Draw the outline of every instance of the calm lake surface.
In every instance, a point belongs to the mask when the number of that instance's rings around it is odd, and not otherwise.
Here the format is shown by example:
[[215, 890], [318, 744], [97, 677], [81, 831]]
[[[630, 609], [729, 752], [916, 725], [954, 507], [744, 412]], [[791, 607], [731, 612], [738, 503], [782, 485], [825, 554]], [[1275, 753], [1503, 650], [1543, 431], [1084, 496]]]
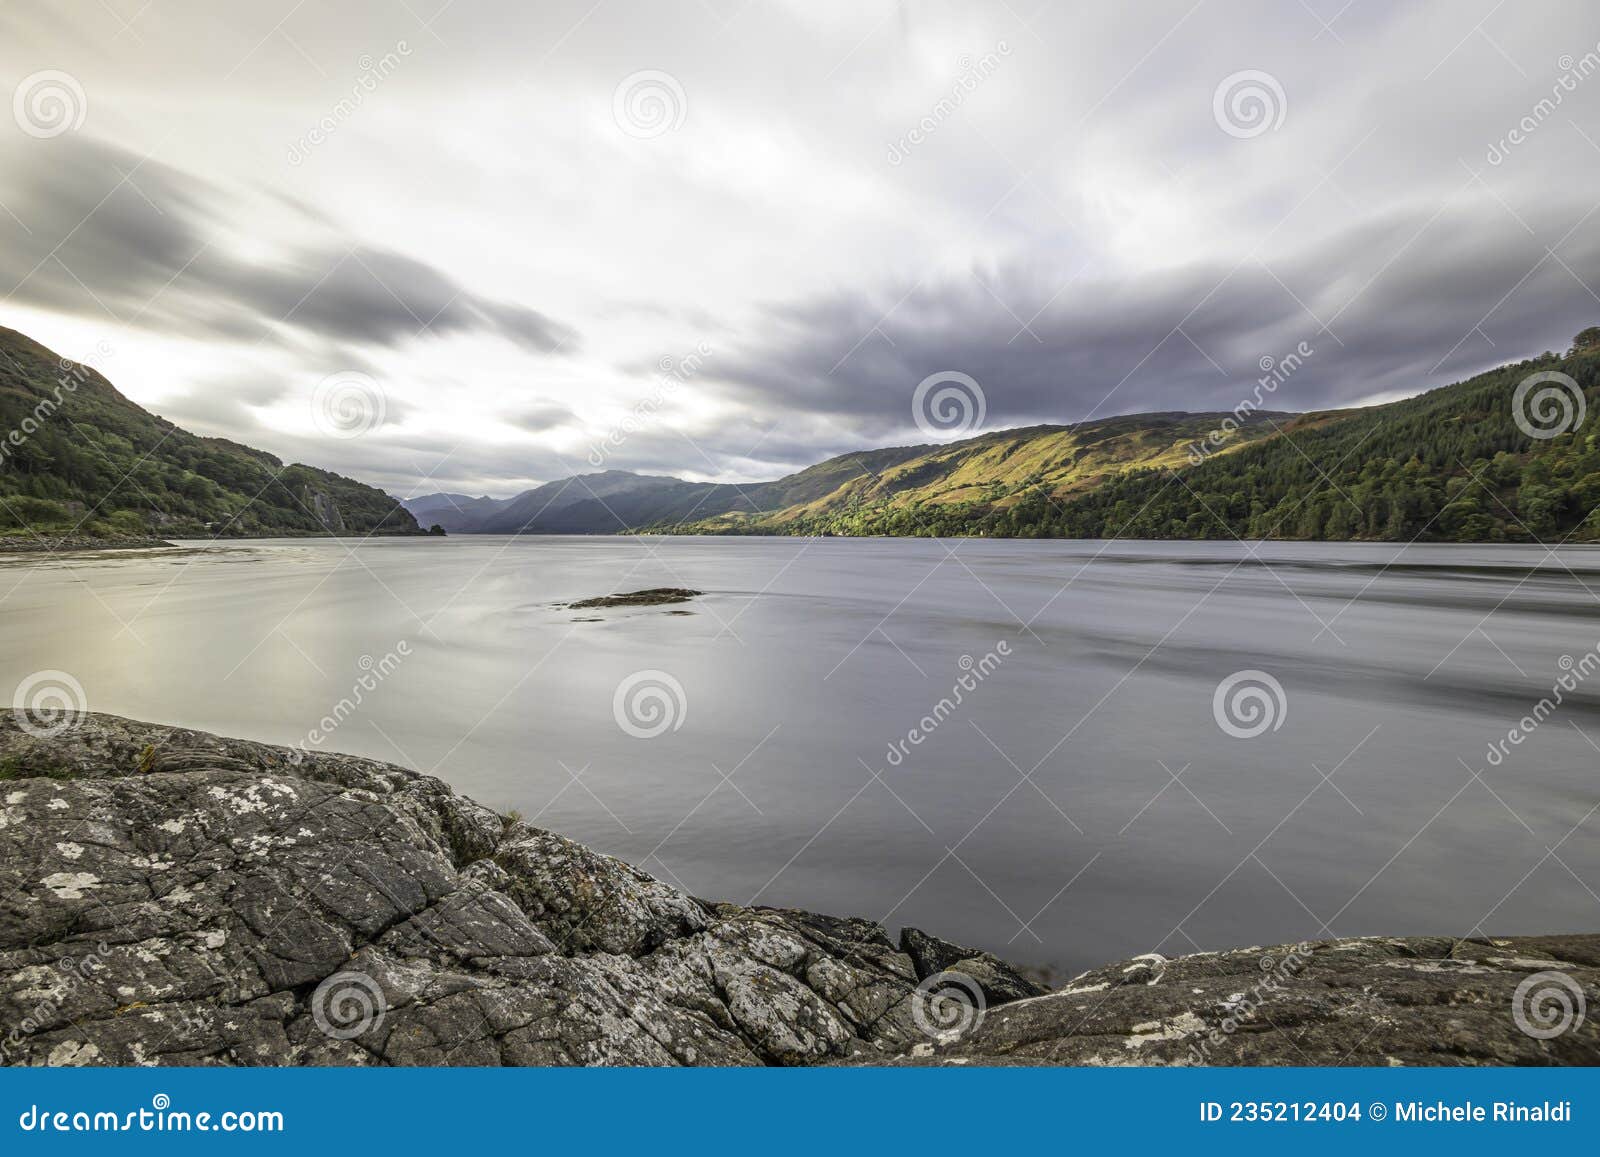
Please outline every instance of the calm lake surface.
[[[1600, 929], [1600, 670], [1580, 681], [1600, 634], [1600, 550], [1515, 547], [998, 541], [453, 537], [446, 540], [256, 541], [159, 553], [0, 559], [0, 690], [43, 668], [66, 670], [83, 685], [90, 709], [280, 743], [299, 743], [390, 652], [400, 661], [321, 744], [430, 771], [476, 799], [625, 858], [701, 897], [804, 907], [913, 925], [1068, 973], [1122, 956], [1357, 934], [1546, 933]], [[560, 602], [654, 586], [692, 586], [707, 594], [682, 606], [571, 612]], [[1518, 744], [1506, 740], [1570, 664], [1579, 685]], [[1270, 674], [1283, 696], [1252, 674], [1213, 707], [1218, 685], [1241, 671]]]

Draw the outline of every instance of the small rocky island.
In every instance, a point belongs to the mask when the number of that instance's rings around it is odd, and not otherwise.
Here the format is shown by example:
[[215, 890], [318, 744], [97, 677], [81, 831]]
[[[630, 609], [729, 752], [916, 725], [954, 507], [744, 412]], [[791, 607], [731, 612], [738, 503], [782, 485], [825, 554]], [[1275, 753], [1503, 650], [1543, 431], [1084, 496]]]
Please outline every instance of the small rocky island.
[[594, 597], [567, 604], [567, 609], [591, 609], [667, 605], [686, 602], [700, 596], [704, 592], [686, 588], [650, 588], [632, 592]]
[[1600, 992], [1600, 935], [1481, 940], [1360, 938], [1167, 959], [1152, 954], [1090, 972], [1051, 994], [995, 957], [907, 928], [896, 939], [870, 921], [703, 901], [560, 836], [489, 811], [429, 776], [354, 756], [315, 754], [101, 715], [81, 715], [56, 734], [33, 734], [7, 713], [0, 726], [0, 1055], [7, 1064], [349, 1065], [1282, 1064], [1600, 1064], [1600, 1018], [1567, 1015], [1559, 1033], [1545, 1028], [1561, 1009], [1524, 999], [1542, 977], [1550, 1000]]

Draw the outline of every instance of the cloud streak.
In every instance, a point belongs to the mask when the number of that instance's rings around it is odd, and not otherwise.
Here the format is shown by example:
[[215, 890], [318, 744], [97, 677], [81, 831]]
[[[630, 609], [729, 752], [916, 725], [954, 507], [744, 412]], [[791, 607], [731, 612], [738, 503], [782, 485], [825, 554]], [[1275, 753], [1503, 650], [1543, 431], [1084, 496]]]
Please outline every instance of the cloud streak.
[[[330, 237], [313, 246], [280, 241], [248, 260], [236, 254], [260, 223], [251, 203], [194, 174], [143, 158], [88, 136], [78, 135], [51, 142], [50, 165], [39, 165], [34, 153], [13, 143], [4, 162], [14, 176], [5, 197], [12, 216], [0, 219], [0, 282], [12, 287], [6, 301], [156, 330], [171, 336], [228, 341], [267, 338], [282, 330], [354, 345], [390, 346], [418, 337], [473, 333], [497, 336], [532, 354], [552, 354], [578, 347], [577, 330], [527, 306], [479, 295], [423, 260], [347, 237]], [[287, 225], [300, 231], [328, 232], [321, 222], [290, 204]]]
[[[896, 7], [824, 1], [672, 8], [572, 0], [442, 6], [425, 31], [408, 8], [371, 0], [287, 14], [275, 32], [243, 0], [166, 0], [129, 20], [16, 11], [0, 48], [0, 80], [57, 68], [73, 74], [88, 98], [83, 126], [48, 139], [0, 132], [0, 324], [16, 308], [67, 350], [112, 329], [138, 350], [111, 370], [133, 397], [178, 420], [407, 491], [412, 484], [497, 495], [583, 466], [594, 444], [628, 428], [606, 465], [724, 480], [767, 479], [848, 449], [925, 441], [910, 409], [913, 390], [931, 372], [961, 371], [983, 385], [989, 427], [1150, 411], [1233, 409], [1272, 359], [1306, 343], [1316, 351], [1273, 396], [1274, 408], [1319, 409], [1414, 393], [1553, 347], [1599, 317], [1600, 71], [1578, 68], [1600, 46], [1600, 23], [1583, 0], [1541, 0], [1529, 11], [1484, 0], [1342, 7], [1159, 0], [1104, 10], [941, 1]], [[319, 439], [306, 411], [321, 377], [354, 369], [385, 390], [388, 420], [361, 439]], [[616, 119], [617, 88], [638, 72], [667, 73], [683, 95], [667, 129], [644, 139]], [[300, 166], [284, 157], [401, 39], [410, 49]], [[1272, 114], [1242, 133], [1217, 95], [1234, 76], [1264, 77]], [[659, 389], [661, 366], [705, 345], [715, 353], [671, 392]], [[891, 164], [886, 152], [931, 118], [936, 125]], [[1536, 114], [1537, 128], [1507, 150], [1508, 131]], [[1571, 74], [1558, 106], [1539, 106]]]
[[917, 286], [849, 292], [771, 307], [765, 339], [710, 367], [722, 386], [754, 409], [837, 419], [841, 428], [868, 440], [910, 433], [912, 390], [927, 374], [953, 369], [974, 376], [985, 389], [990, 427], [1083, 420], [1142, 410], [1230, 410], [1261, 373], [1261, 358], [1277, 359], [1306, 340], [1318, 353], [1274, 404], [1303, 411], [1348, 406], [1381, 395], [1416, 392], [1546, 348], [1563, 348], [1571, 334], [1600, 315], [1600, 309], [1571, 271], [1600, 269], [1600, 216], [1577, 202], [1548, 211], [1557, 251], [1546, 250], [1543, 239], [1499, 227], [1498, 210], [1470, 204], [1448, 213], [1393, 212], [1268, 266], [1251, 260], [1186, 269], [1133, 285], [1099, 279], [1064, 285], [1049, 271], [1019, 263]]

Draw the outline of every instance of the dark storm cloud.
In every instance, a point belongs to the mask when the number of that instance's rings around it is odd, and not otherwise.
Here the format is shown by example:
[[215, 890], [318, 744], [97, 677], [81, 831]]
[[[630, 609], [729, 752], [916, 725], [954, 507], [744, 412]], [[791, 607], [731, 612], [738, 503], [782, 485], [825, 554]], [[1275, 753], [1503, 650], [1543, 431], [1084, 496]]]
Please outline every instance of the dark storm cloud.
[[1498, 208], [1471, 207], [1441, 214], [1422, 209], [1390, 213], [1267, 266], [1253, 259], [1117, 283], [1063, 285], [1033, 267], [1016, 266], [915, 288], [841, 294], [773, 306], [769, 337], [707, 366], [718, 387], [759, 412], [833, 416], [844, 429], [835, 449], [912, 430], [911, 394], [925, 376], [950, 369], [972, 375], [985, 390], [988, 429], [1039, 421], [1066, 422], [1146, 410], [1230, 410], [1261, 374], [1260, 358], [1280, 359], [1304, 341], [1316, 352], [1276, 393], [1275, 408], [1305, 410], [1342, 406], [1390, 392], [1414, 393], [1547, 348], [1562, 349], [1577, 328], [1600, 321], [1600, 302], [1586, 286], [1600, 285], [1600, 216], [1579, 208], [1551, 207], [1541, 233], [1532, 236]]
[[532, 352], [553, 353], [575, 343], [575, 332], [526, 307], [492, 301], [470, 293], [435, 268], [399, 253], [357, 246], [343, 251], [325, 250], [295, 254], [267, 267], [237, 264], [208, 272], [209, 283], [272, 319], [282, 319], [323, 336], [384, 346], [425, 332], [440, 335], [469, 331], [490, 331]]
[[[131, 324], [178, 336], [252, 339], [282, 326], [342, 342], [388, 346], [421, 334], [493, 333], [533, 353], [554, 353], [575, 347], [577, 331], [531, 308], [475, 294], [436, 268], [399, 252], [346, 241], [285, 248], [258, 262], [231, 257], [227, 247], [245, 232], [238, 205], [219, 188], [194, 176], [80, 134], [10, 149], [6, 210], [0, 217], [0, 281], [12, 288], [5, 301]], [[282, 202], [305, 224], [324, 231], [317, 218], [290, 202]]]

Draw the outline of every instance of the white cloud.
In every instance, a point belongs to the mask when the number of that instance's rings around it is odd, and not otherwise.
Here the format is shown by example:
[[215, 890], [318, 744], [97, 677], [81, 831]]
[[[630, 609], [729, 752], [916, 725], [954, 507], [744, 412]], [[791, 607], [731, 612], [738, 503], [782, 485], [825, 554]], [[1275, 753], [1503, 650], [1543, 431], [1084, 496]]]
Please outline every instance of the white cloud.
[[[446, 488], [478, 492], [561, 471], [651, 388], [649, 366], [709, 340], [717, 360], [660, 411], [658, 437], [633, 439], [614, 464], [750, 479], [904, 432], [910, 389], [933, 369], [983, 370], [993, 417], [1053, 419], [1213, 401], [1254, 358], [1318, 334], [1323, 352], [1287, 402], [1312, 407], [1417, 391], [1479, 366], [1559, 344], [1571, 323], [1598, 314], [1600, 214], [1583, 220], [1600, 168], [1600, 78], [1585, 80], [1502, 164], [1489, 165], [1486, 151], [1552, 90], [1561, 58], [1596, 51], [1600, 22], [1584, 2], [1195, 5], [1189, 0], [1103, 8], [945, 3], [514, 3], [432, 6], [368, 0], [284, 14], [238, 0], [167, 0], [137, 12], [14, 7], [0, 54], [0, 86], [50, 67], [76, 76], [90, 105], [77, 135], [0, 142], [28, 159], [0, 170], [1, 242], [27, 254], [37, 206], [103, 196], [55, 162], [90, 140], [151, 160], [97, 214], [131, 229], [100, 233], [103, 259], [61, 251], [82, 288], [51, 267], [5, 296], [0, 319], [68, 349], [110, 334], [120, 356], [108, 372], [133, 397], [203, 429], [405, 489], [429, 469]], [[402, 310], [363, 326], [335, 304], [280, 324], [315, 269], [282, 270], [354, 245], [389, 255]], [[311, 385], [356, 360], [394, 392], [392, 420], [360, 441], [318, 440], [304, 418]], [[645, 68], [671, 73], [687, 101], [681, 127], [645, 141], [618, 130], [611, 105], [619, 81]], [[1216, 84], [1241, 69], [1270, 72], [1287, 100], [1281, 127], [1242, 141], [1212, 119]], [[169, 245], [150, 264], [174, 282], [142, 316], [122, 301], [111, 239]], [[897, 166], [885, 154], [1003, 41], [1004, 57]], [[554, 356], [519, 343], [501, 309], [524, 308], [580, 337]], [[461, 294], [428, 332], [407, 316], [441, 284]], [[386, 53], [399, 63], [352, 108], [339, 104]], [[186, 220], [216, 249], [183, 271]], [[327, 138], [291, 165], [290, 149], [331, 116]], [[565, 425], [520, 420], [550, 402], [574, 415]], [[1523, 282], [1548, 245], [1560, 256]], [[201, 209], [168, 201], [200, 188]]]

